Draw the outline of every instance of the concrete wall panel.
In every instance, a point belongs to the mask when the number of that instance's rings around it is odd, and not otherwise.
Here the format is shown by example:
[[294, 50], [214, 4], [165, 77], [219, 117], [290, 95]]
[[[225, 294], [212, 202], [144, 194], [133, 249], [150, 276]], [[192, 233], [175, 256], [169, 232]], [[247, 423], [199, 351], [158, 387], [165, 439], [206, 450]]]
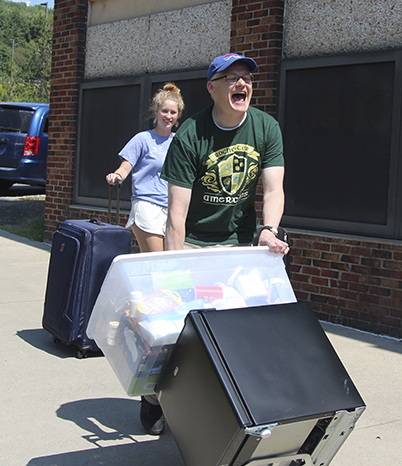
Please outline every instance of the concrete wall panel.
[[398, 0], [286, 0], [285, 18], [284, 55], [287, 58], [368, 51], [402, 47], [402, 2]]
[[226, 53], [230, 48], [231, 1], [222, 1], [189, 8], [161, 13], [153, 15], [88, 27], [86, 53], [85, 78], [89, 79], [118, 77], [128, 75], [142, 74], [146, 72], [162, 72], [184, 69], [194, 69], [208, 66], [211, 60], [217, 55]]
[[88, 25], [93, 25], [113, 22], [125, 19], [130, 19], [135, 17], [146, 16], [162, 12], [175, 10], [183, 8], [190, 7], [213, 2], [215, 0], [126, 0], [90, 0], [89, 5]]

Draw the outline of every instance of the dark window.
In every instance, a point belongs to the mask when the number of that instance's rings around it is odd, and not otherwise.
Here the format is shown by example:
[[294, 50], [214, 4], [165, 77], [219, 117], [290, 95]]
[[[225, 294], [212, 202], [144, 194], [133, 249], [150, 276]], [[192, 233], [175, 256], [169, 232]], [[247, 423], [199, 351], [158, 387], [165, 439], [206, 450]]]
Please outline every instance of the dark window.
[[44, 123], [43, 129], [43, 133], [48, 134], [49, 124], [49, 117], [47, 116]]
[[[75, 191], [75, 202], [88, 205], [106, 207], [108, 196], [108, 186], [105, 180], [106, 174], [116, 169], [120, 163], [118, 154], [127, 142], [138, 132], [152, 127], [152, 119], [149, 111], [153, 95], [167, 82], [174, 82], [181, 90], [185, 104], [185, 110], [180, 121], [181, 123], [189, 116], [200, 110], [212, 102], [206, 89], [206, 70], [170, 73], [104, 81], [86, 82], [81, 84], [77, 147], [77, 157]], [[131, 185], [130, 176], [123, 185], [121, 196], [121, 208], [130, 209]]]
[[398, 237], [398, 222], [397, 187], [398, 143], [400, 132], [400, 103], [401, 83], [397, 78], [400, 73], [400, 57], [396, 51], [380, 54], [364, 54], [301, 60], [286, 60], [282, 62], [280, 93], [280, 120], [283, 131], [286, 166], [285, 184], [286, 204], [283, 223], [289, 226], [389, 237]]
[[[116, 169], [120, 163], [118, 153], [134, 134], [139, 131], [141, 114], [143, 107], [141, 100], [144, 83], [144, 79], [134, 79], [129, 81], [86, 83], [82, 85], [80, 99], [80, 115], [76, 180], [75, 184], [78, 202], [94, 205], [103, 206], [108, 196], [108, 186], [105, 180], [106, 174]], [[122, 189], [122, 200], [130, 200], [130, 183], [125, 182]]]
[[34, 111], [32, 110], [27, 110], [7, 108], [0, 108], [0, 131], [24, 133], [25, 135], [28, 131], [29, 127]]
[[153, 76], [151, 78], [151, 97], [167, 82], [173, 82], [179, 87], [185, 104], [185, 108], [182, 116], [180, 119], [179, 123], [184, 122], [189, 117], [213, 103], [213, 102], [206, 88], [207, 79], [206, 78], [207, 71], [196, 73], [201, 76], [190, 79], [184, 77], [177, 76], [177, 74], [169, 74]]

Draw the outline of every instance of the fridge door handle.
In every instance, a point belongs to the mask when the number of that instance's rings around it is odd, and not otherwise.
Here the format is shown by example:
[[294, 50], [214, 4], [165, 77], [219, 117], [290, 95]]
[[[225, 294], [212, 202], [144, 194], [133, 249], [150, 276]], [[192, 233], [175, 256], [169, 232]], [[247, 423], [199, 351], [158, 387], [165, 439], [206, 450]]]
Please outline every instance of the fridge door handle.
[[273, 428], [277, 426], [279, 424], [275, 423], [273, 424], [261, 425], [250, 427], [245, 428], [245, 432], [247, 435], [256, 436], [262, 438], [268, 438], [272, 433]]

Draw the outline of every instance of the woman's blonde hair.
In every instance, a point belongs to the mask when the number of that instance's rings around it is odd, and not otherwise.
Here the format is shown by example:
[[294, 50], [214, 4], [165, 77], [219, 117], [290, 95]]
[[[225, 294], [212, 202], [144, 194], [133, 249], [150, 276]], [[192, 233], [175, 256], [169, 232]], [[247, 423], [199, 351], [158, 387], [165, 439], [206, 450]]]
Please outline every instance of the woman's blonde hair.
[[155, 95], [152, 101], [151, 111], [155, 116], [155, 109], [158, 110], [165, 100], [171, 100], [177, 103], [178, 107], [178, 117], [181, 116], [185, 106], [183, 98], [182, 98], [180, 89], [173, 83], [168, 82], [164, 85], [163, 89], [159, 89]]

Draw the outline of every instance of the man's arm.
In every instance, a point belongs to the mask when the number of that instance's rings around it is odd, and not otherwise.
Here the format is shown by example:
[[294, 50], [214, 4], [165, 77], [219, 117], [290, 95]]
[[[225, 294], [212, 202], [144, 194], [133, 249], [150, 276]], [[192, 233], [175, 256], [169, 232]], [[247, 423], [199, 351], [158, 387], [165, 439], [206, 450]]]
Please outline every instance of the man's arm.
[[[283, 214], [284, 206], [284, 193], [283, 189], [284, 167], [269, 167], [262, 170], [263, 202], [263, 225], [278, 228], [281, 219]], [[268, 246], [272, 252], [286, 254], [289, 252], [289, 246], [280, 240], [269, 230], [263, 230], [260, 236], [258, 245], [263, 246]]]
[[165, 240], [165, 250], [178, 250], [183, 248], [185, 237], [185, 226], [189, 205], [190, 204], [192, 189], [182, 187], [169, 183], [168, 184], [168, 213]]

